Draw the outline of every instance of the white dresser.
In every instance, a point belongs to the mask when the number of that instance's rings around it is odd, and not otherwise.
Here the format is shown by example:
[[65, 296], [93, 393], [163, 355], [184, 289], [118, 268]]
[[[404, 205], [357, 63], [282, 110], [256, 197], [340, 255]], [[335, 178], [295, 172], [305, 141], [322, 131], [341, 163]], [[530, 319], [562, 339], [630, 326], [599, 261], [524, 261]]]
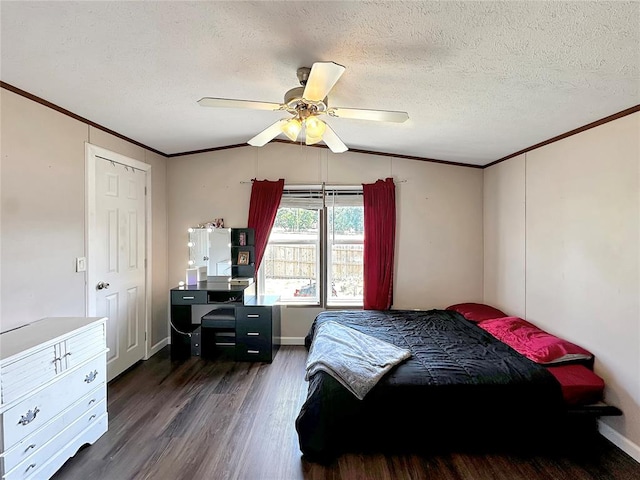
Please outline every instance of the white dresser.
[[33, 479], [41, 480], [49, 478], [86, 443], [92, 444], [107, 431], [106, 378], [106, 318], [57, 317], [43, 319], [13, 330], [0, 334], [0, 477], [4, 480]]

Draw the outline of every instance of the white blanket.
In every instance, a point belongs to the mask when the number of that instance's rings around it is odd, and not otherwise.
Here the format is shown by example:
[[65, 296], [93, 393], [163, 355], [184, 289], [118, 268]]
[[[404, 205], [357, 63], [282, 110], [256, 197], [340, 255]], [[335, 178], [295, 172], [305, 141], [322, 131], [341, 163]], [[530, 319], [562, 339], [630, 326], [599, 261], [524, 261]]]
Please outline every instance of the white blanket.
[[410, 357], [410, 350], [404, 349], [333, 321], [326, 321], [319, 326], [315, 333], [310, 349], [307, 361], [305, 379], [308, 380], [315, 373], [322, 370], [331, 375], [359, 399], [361, 400], [392, 367]]

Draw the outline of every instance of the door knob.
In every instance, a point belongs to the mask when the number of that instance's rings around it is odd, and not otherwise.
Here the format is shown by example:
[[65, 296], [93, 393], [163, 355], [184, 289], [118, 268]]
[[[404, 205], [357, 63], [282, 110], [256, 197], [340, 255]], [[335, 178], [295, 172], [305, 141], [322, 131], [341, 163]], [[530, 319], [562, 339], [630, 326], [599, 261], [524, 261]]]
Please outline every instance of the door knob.
[[109, 287], [109, 283], [100, 281], [102, 282], [99, 282], [96, 287], [97, 290], [108, 289]]

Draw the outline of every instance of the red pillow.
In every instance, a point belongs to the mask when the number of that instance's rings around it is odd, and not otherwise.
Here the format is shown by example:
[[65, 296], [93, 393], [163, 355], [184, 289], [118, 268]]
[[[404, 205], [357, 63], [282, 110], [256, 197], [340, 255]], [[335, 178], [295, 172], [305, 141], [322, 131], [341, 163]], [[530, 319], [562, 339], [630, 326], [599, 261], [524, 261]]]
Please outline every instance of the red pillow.
[[518, 317], [506, 317], [482, 321], [477, 325], [534, 362], [547, 365], [579, 360], [591, 360], [593, 356], [590, 352], [579, 346], [553, 335]]
[[452, 310], [457, 312], [464, 316], [468, 320], [475, 322], [479, 322], [483, 320], [499, 318], [500, 317], [506, 317], [505, 313], [495, 308], [485, 304], [475, 303], [462, 303], [448, 306], [445, 310]]

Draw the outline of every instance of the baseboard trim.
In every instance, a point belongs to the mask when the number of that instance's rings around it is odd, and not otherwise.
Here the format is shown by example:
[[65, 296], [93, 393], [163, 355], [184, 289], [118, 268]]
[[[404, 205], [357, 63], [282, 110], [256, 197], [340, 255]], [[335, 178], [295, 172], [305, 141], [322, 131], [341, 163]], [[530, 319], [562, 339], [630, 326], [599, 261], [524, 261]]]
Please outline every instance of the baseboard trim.
[[144, 357], [146, 361], [148, 359], [157, 353], [163, 348], [169, 344], [169, 338], [167, 337], [165, 338], [154, 345], [153, 345], [149, 351], [148, 356]]
[[633, 458], [636, 462], [640, 463], [640, 446], [639, 446], [612, 428], [601, 420], [598, 420], [598, 429], [600, 434], [610, 441], [619, 448]]
[[304, 345], [304, 337], [280, 337], [280, 345]]

